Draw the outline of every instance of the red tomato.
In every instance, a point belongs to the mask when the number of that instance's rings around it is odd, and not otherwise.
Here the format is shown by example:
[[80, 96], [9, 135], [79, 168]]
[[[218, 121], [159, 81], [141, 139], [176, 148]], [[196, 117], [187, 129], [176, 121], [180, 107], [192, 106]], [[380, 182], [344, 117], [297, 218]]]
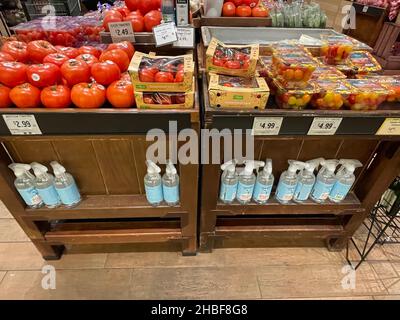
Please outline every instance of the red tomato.
[[224, 66], [225, 68], [234, 69], [240, 69], [241, 67], [240, 61], [232, 60], [228, 61], [227, 61]]
[[133, 56], [135, 51], [134, 47], [130, 42], [126, 41], [123, 41], [118, 43], [114, 43], [110, 44], [107, 48], [107, 52], [108, 50], [119, 49], [123, 50], [128, 56], [130, 60]]
[[184, 80], [184, 72], [183, 70], [179, 70], [176, 74], [175, 77], [174, 82], [183, 82]]
[[98, 82], [98, 83], [106, 86], [117, 80], [119, 80], [121, 76], [121, 73], [119, 68], [117, 64], [112, 61], [108, 60], [105, 61], [96, 63], [92, 65], [91, 70], [92, 75], [96, 82]]
[[256, 7], [252, 8], [252, 16], [255, 17], [266, 17], [270, 14], [269, 13], [268, 9], [258, 6], [260, 7]]
[[127, 70], [129, 66], [130, 60], [127, 54], [123, 50], [119, 49], [115, 49], [107, 51], [106, 51], [102, 53], [99, 60], [101, 61], [105, 61], [109, 60], [115, 62], [118, 66], [119, 67], [121, 72], [125, 72]]
[[235, 16], [236, 12], [236, 7], [234, 3], [230, 2], [225, 2], [223, 6], [222, 15], [225, 17], [231, 17]]
[[139, 80], [142, 82], [155, 82], [155, 74], [152, 68], [144, 68], [139, 71]]
[[9, 96], [11, 90], [7, 87], [3, 85], [0, 84], [0, 108], [7, 108], [11, 107], [12, 103], [12, 102]]
[[12, 88], [27, 81], [26, 71], [27, 67], [26, 65], [20, 62], [0, 62], [0, 83], [1, 83], [11, 88]]
[[1, 51], [10, 55], [17, 61], [25, 63], [29, 60], [27, 49], [27, 44], [23, 42], [17, 41], [9, 41], [5, 42], [1, 49]]
[[66, 55], [68, 58], [73, 59], [77, 57], [80, 53], [78, 49], [76, 48], [70, 47], [56, 46], [57, 51], [62, 54]]
[[90, 54], [82, 54], [78, 56], [77, 55], [76, 60], [82, 61], [88, 64], [89, 68], [90, 67], [95, 63], [99, 62], [99, 61], [94, 55]]
[[122, 80], [120, 80], [112, 83], [107, 89], [106, 95], [109, 102], [116, 108], [132, 108], [135, 104], [135, 100], [133, 87], [131, 82]]
[[92, 46], [83, 46], [79, 48], [79, 54], [83, 54], [88, 53], [93, 55], [97, 58], [99, 58], [102, 52], [103, 51], [99, 49]]
[[250, 65], [249, 60], [244, 60], [242, 63], [241, 68], [244, 69], [248, 69]]
[[349, 94], [348, 101], [349, 103], [353, 105], [354, 104], [356, 103], [356, 95], [352, 94], [350, 96]]
[[43, 89], [41, 93], [41, 101], [43, 105], [47, 108], [68, 108], [71, 104], [71, 92], [68, 86], [62, 85], [53, 85], [55, 86], [50, 86]]
[[155, 82], [174, 82], [174, 77], [172, 73], [170, 72], [169, 72], [160, 71], [156, 73], [154, 78], [155, 80]]
[[143, 96], [143, 102], [146, 104], [154, 104], [154, 101], [151, 94], [148, 94], [144, 93]]
[[236, 5], [234, 6], [239, 6], [243, 4], [243, 0], [232, 0], [232, 2]]
[[73, 86], [74, 85], [81, 82], [88, 82], [90, 81], [91, 71], [90, 73], [90, 68], [85, 62], [74, 59], [71, 59], [67, 61], [61, 66], [61, 73], [63, 78], [65, 79], [69, 86]]
[[71, 91], [71, 100], [77, 107], [82, 108], [99, 108], [105, 103], [106, 99], [106, 92], [105, 87], [101, 85], [96, 83], [80, 83], [75, 85], [74, 85]]
[[245, 5], [250, 6], [252, 8], [254, 7], [258, 4], [259, 0], [242, 0], [242, 4]]
[[61, 77], [60, 69], [57, 65], [50, 63], [45, 63], [41, 64], [33, 65], [28, 66], [27, 70], [27, 74], [28, 80], [31, 84], [37, 87], [41, 88], [49, 86], [54, 85], [60, 81]]
[[124, 21], [130, 21], [132, 25], [132, 28], [134, 32], [143, 32], [144, 30], [144, 18], [140, 15], [136, 15], [138, 14], [132, 15], [132, 14], [125, 17]]
[[9, 54], [4, 52], [0, 52], [0, 62], [6, 62], [15, 61], [15, 58]]
[[44, 63], [51, 63], [57, 65], [58, 67], [62, 67], [60, 66], [70, 58], [65, 55], [60, 53], [54, 53], [46, 56], [43, 60]]
[[27, 48], [29, 59], [33, 62], [38, 63], [42, 63], [44, 58], [48, 55], [52, 53], [56, 53], [57, 49], [50, 43], [44, 40], [36, 40], [29, 43], [28, 42]]
[[125, 4], [130, 11], [133, 11], [138, 10], [138, 6], [140, 2], [140, 0], [125, 0]]
[[236, 8], [236, 16], [243, 17], [247, 17], [251, 16], [252, 12], [251, 8], [249, 6], [241, 5]]
[[10, 92], [10, 98], [13, 103], [19, 108], [35, 108], [40, 106], [40, 90], [29, 83], [25, 83], [14, 87]]
[[156, 10], [153, 10], [149, 12], [144, 16], [145, 31], [151, 32], [153, 28], [161, 23], [162, 17], [161, 12]]
[[117, 9], [121, 14], [124, 18], [125, 17], [130, 14], [130, 10], [125, 6], [123, 7], [121, 7]]
[[103, 20], [103, 26], [107, 32], [108, 30], [109, 32], [109, 25], [107, 24], [115, 22], [119, 22], [123, 21], [123, 18], [121, 14], [117, 12], [118, 14], [118, 15], [113, 13], [107, 14], [105, 16]]
[[223, 67], [225, 63], [225, 60], [217, 58], [214, 57], [213, 60], [213, 65]]
[[183, 94], [177, 94], [175, 97], [175, 102], [178, 104], [184, 104], [185, 102], [185, 95]]
[[[142, 14], [146, 14], [147, 13], [153, 9], [154, 9], [154, 5], [153, 0], [140, 0], [138, 4], [138, 8], [136, 8], [142, 12]], [[157, 9], [156, 7], [155, 9]]]

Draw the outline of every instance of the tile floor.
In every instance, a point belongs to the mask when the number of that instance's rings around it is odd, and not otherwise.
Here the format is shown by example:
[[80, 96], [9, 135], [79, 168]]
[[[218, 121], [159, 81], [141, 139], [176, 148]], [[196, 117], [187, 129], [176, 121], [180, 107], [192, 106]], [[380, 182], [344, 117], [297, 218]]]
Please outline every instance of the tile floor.
[[[0, 299], [400, 299], [400, 245], [387, 245], [375, 248], [368, 260], [355, 273], [355, 288], [343, 288], [342, 283], [346, 284], [346, 275], [345, 262], [343, 253], [332, 253], [323, 248], [266, 248], [244, 249], [217, 249], [211, 254], [200, 254], [196, 257], [183, 257], [178, 252], [129, 252], [123, 253], [65, 254], [60, 261], [45, 262], [0, 201]], [[56, 290], [46, 290], [42, 288], [43, 273], [42, 266], [50, 264], [56, 268]], [[364, 235], [361, 230], [358, 236]]]

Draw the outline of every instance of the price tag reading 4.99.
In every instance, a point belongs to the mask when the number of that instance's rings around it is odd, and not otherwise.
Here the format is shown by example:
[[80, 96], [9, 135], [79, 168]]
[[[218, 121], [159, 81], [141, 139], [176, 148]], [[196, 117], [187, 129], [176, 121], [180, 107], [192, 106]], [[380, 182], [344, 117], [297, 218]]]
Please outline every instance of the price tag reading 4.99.
[[308, 135], [334, 135], [336, 132], [342, 121], [342, 118], [314, 118], [313, 122], [312, 123], [308, 132]]
[[252, 135], [279, 135], [283, 120], [283, 117], [256, 117], [254, 119], [252, 131]]
[[3, 115], [3, 118], [9, 130], [12, 135], [41, 135], [42, 133], [38, 125], [34, 115], [17, 115]]

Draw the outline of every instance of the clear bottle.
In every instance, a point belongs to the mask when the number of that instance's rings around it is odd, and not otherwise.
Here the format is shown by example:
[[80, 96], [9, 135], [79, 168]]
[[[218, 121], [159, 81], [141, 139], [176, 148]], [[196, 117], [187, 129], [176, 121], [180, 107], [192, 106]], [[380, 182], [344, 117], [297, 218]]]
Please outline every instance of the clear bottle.
[[316, 180], [314, 173], [315, 169], [317, 169], [320, 164], [325, 159], [321, 158], [317, 158], [312, 160], [306, 161], [304, 165], [304, 169], [299, 173], [298, 178], [298, 182], [295, 191], [293, 199], [296, 203], [301, 203], [307, 200], [309, 197]]
[[168, 206], [175, 206], [179, 204], [179, 177], [177, 173], [177, 171], [171, 160], [167, 160], [166, 171], [162, 178], [162, 184], [164, 201], [166, 202]]
[[43, 206], [43, 201], [35, 187], [34, 183], [35, 177], [28, 171], [32, 168], [29, 164], [13, 163], [8, 166], [12, 170], [13, 170], [16, 177], [14, 184], [17, 190], [28, 207], [35, 209], [39, 208]]
[[242, 204], [246, 204], [250, 202], [252, 197], [255, 184], [256, 180], [256, 177], [254, 173], [254, 169], [264, 165], [264, 162], [257, 161], [251, 160], [244, 160], [245, 166], [243, 171], [239, 175], [237, 194], [236, 198], [237, 198], [238, 202]]
[[54, 176], [48, 173], [48, 168], [42, 164], [35, 162], [30, 163], [36, 177], [35, 182], [35, 186], [46, 207], [51, 208], [55, 208], [61, 205], [61, 201], [54, 184]]
[[221, 180], [220, 193], [219, 197], [222, 202], [226, 204], [231, 204], [236, 197], [238, 185], [238, 177], [236, 173], [236, 168], [237, 160], [233, 159], [221, 165], [223, 172], [221, 176]]
[[63, 205], [70, 207], [76, 206], [77, 204], [81, 202], [81, 196], [78, 188], [74, 179], [71, 174], [69, 174], [63, 166], [56, 161], [52, 161], [50, 164], [53, 170], [55, 177], [54, 183], [55, 187]]
[[253, 199], [256, 203], [261, 204], [265, 204], [269, 200], [273, 185], [274, 181], [274, 177], [272, 173], [272, 159], [267, 159], [264, 167], [262, 171], [259, 171], [253, 193]]
[[296, 186], [297, 186], [298, 178], [297, 171], [302, 169], [304, 167], [304, 163], [302, 162], [292, 160], [288, 160], [289, 165], [288, 170], [283, 172], [280, 177], [275, 196], [278, 201], [283, 204], [288, 204], [293, 198]]
[[338, 160], [331, 159], [333, 160], [325, 160], [321, 162], [322, 167], [317, 175], [316, 182], [311, 192], [311, 198], [316, 202], [321, 203], [325, 202], [328, 198], [331, 191], [336, 181], [335, 171], [338, 164]]
[[162, 18], [164, 23], [170, 22], [174, 22], [176, 21], [175, 14], [175, 4], [174, 0], [162, 0], [161, 2], [161, 6]]
[[185, 26], [190, 24], [189, 18], [190, 12], [190, 0], [175, 0], [176, 18], [177, 26]]
[[146, 160], [147, 169], [147, 173], [144, 178], [144, 182], [147, 201], [153, 206], [158, 206], [162, 203], [163, 199], [163, 194], [162, 181], [160, 173], [161, 171], [160, 167], [156, 165], [152, 160]]
[[333, 187], [331, 193], [330, 191], [329, 199], [334, 202], [340, 202], [344, 200], [353, 185], [355, 181], [354, 171], [358, 167], [362, 167], [362, 163], [360, 161], [353, 159], [341, 159], [339, 162], [342, 166], [336, 176], [336, 182]]

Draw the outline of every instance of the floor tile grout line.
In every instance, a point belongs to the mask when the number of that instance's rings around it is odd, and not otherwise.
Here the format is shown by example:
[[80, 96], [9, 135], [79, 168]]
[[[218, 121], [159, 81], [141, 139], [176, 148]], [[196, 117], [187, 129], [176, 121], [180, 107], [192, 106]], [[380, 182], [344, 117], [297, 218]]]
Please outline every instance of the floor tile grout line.
[[1, 286], [3, 281], [6, 277], [9, 271], [7, 271], [9, 270], [5, 271], [4, 275], [0, 278], [0, 288]]

